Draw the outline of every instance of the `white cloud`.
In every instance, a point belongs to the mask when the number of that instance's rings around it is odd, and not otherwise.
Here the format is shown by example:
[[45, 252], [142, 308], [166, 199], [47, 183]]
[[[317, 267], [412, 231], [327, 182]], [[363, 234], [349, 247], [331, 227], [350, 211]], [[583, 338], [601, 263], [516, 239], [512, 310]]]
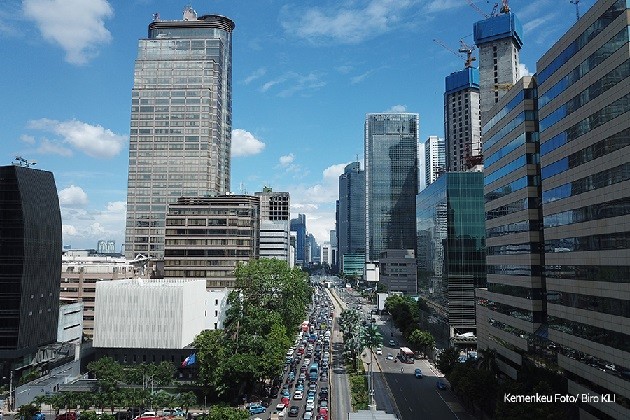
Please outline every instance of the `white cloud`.
[[264, 68], [259, 68], [253, 72], [247, 77], [244, 79], [243, 83], [247, 85], [248, 84], [257, 79], [258, 79], [266, 74], [266, 69]]
[[391, 113], [403, 113], [407, 112], [407, 108], [406, 105], [394, 105], [384, 112]]
[[353, 70], [353, 66], [349, 65], [340, 65], [342, 66], [338, 66], [334, 69], [336, 70], [340, 73], [342, 74], [346, 74]]
[[98, 46], [111, 42], [111, 34], [105, 27], [104, 20], [113, 17], [113, 9], [107, 0], [23, 0], [23, 8], [25, 16], [35, 21], [44, 38], [51, 43], [58, 44], [66, 53], [66, 62], [79, 65], [87, 63], [91, 59], [98, 55]]
[[122, 201], [108, 202], [104, 209], [92, 209], [61, 207], [63, 224], [62, 228], [64, 244], [73, 246], [75, 248], [96, 248], [98, 240], [115, 240], [117, 249], [123, 244], [126, 214], [126, 202]]
[[286, 166], [290, 164], [294, 161], [295, 155], [294, 157], [293, 153], [288, 154], [290, 155], [285, 155], [280, 157], [279, 160], [281, 166]]
[[312, 42], [329, 41], [345, 44], [355, 44], [378, 36], [389, 31], [396, 22], [400, 21], [407, 10], [414, 2], [409, 0], [371, 0], [362, 7], [348, 7], [340, 6], [333, 10], [326, 10], [317, 7], [309, 8], [305, 10], [290, 6], [284, 6], [281, 11], [281, 24], [287, 33], [306, 39]]
[[56, 134], [62, 137], [62, 142], [70, 145], [91, 157], [104, 158], [110, 158], [119, 154], [123, 147], [127, 142], [128, 138], [127, 136], [115, 134], [110, 130], [98, 125], [94, 126], [77, 120], [65, 121], [60, 121], [47, 119], [29, 120], [27, 127], [31, 129], [39, 130]]
[[519, 78], [525, 76], [532, 76], [533, 74], [534, 73], [530, 72], [526, 65], [523, 63], [519, 63], [518, 68], [518, 74]]
[[261, 153], [265, 147], [265, 143], [256, 138], [252, 133], [242, 129], [234, 129], [232, 132], [232, 156], [249, 156]]
[[74, 186], [76, 185], [72, 185], [58, 192], [59, 197], [60, 206], [69, 207], [80, 207], [84, 206], [88, 204], [88, 197], [84, 190], [80, 187]]
[[360, 75], [352, 77], [350, 80], [351, 84], [357, 84], [365, 80], [374, 73], [375, 70], [369, 70]]
[[264, 83], [260, 88], [260, 92], [266, 92], [275, 86], [283, 85], [282, 89], [277, 94], [277, 96], [284, 97], [288, 97], [299, 92], [307, 92], [316, 90], [326, 85], [326, 82], [323, 81], [320, 74], [313, 72], [305, 75], [290, 71], [281, 75], [276, 78]]
[[464, 6], [466, 4], [460, 0], [431, 0], [425, 5], [424, 9], [426, 13], [430, 13], [441, 12], [447, 10]]
[[25, 143], [30, 144], [35, 144], [36, 141], [34, 137], [29, 135], [22, 135], [21, 137], [20, 135], [20, 140]]
[[73, 154], [72, 150], [64, 147], [60, 144], [53, 142], [46, 138], [43, 138], [38, 148], [36, 149], [37, 153], [44, 154], [56, 154], [61, 156], [68, 157], [72, 156]]

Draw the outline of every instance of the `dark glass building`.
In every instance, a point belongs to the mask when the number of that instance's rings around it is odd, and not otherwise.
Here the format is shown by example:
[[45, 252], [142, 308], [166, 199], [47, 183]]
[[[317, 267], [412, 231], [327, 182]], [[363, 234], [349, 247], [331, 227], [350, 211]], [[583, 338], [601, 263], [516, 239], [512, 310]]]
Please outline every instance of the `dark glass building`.
[[305, 252], [306, 250], [306, 215], [302, 214], [298, 214], [298, 217], [290, 220], [290, 232], [296, 232], [296, 247], [295, 251], [296, 255], [295, 261], [296, 265], [301, 266], [305, 264], [306, 258]]
[[2, 376], [9, 377], [10, 372], [29, 364], [36, 354], [38, 347], [56, 342], [59, 306], [62, 240], [61, 217], [56, 186], [52, 172], [11, 165], [0, 167], [0, 362], [2, 366]]
[[366, 222], [366, 261], [378, 261], [382, 251], [388, 249], [416, 249], [415, 225], [415, 199], [418, 189], [418, 167], [419, 115], [412, 113], [379, 113], [366, 115], [365, 125]]
[[425, 275], [419, 292], [433, 303], [449, 326], [449, 338], [469, 332], [476, 333], [475, 304], [475, 287], [485, 287], [486, 278], [485, 265], [485, 236], [483, 182], [483, 174], [479, 172], [447, 172], [418, 194], [416, 203], [417, 213], [416, 220], [418, 240], [418, 266]]
[[365, 171], [361, 170], [359, 162], [352, 162], [345, 167], [343, 174], [339, 176], [339, 190], [338, 213], [337, 230], [339, 254], [342, 261], [344, 255], [365, 253]]

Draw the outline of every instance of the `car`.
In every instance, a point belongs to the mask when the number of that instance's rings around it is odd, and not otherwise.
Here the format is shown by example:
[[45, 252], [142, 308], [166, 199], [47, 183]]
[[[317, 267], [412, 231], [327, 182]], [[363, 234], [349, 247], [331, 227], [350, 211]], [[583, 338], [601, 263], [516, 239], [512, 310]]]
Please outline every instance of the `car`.
[[386, 359], [389, 360], [394, 360], [394, 356], [390, 353], [388, 353]]
[[304, 388], [304, 385], [302, 383], [298, 383], [296, 386], [296, 393], [299, 392], [303, 392]]
[[253, 415], [254, 414], [260, 414], [265, 412], [267, 410], [263, 406], [257, 403], [252, 403], [248, 408], [249, 413]]
[[389, 345], [393, 347], [395, 347], [397, 344], [395, 340], [391, 339], [389, 341]]
[[276, 411], [280, 412], [280, 411], [284, 410], [285, 406], [285, 404], [283, 403], [278, 403], [275, 408], [276, 410]]
[[418, 378], [422, 378], [423, 376], [421, 369], [417, 368], [416, 368], [414, 372], [415, 377]]
[[294, 394], [293, 399], [295, 400], [299, 400], [303, 399], [303, 392], [301, 390], [297, 390]]
[[312, 400], [307, 400], [306, 408], [308, 409], [309, 408], [312, 410], [310, 411], [314, 410], [315, 406], [315, 402], [313, 398]]
[[328, 401], [326, 400], [321, 400], [319, 403], [320, 413], [322, 409], [324, 409], [328, 410]]
[[57, 415], [55, 420], [76, 420], [77, 418], [76, 412], [72, 412], [70, 411], [68, 412], [62, 413], [58, 415]]
[[378, 355], [382, 355], [383, 353], [382, 354], [382, 349], [381, 347], [377, 347], [376, 350], [376, 354]]
[[312, 420], [313, 418], [313, 413], [308, 411], [306, 412], [305, 412], [303, 416], [303, 420]]
[[295, 406], [291, 406], [288, 412], [288, 416], [291, 417], [297, 417], [299, 413], [300, 409], [299, 407], [294, 405]]
[[447, 388], [447, 384], [440, 380], [439, 379], [436, 383], [436, 387], [441, 390], [446, 390]]

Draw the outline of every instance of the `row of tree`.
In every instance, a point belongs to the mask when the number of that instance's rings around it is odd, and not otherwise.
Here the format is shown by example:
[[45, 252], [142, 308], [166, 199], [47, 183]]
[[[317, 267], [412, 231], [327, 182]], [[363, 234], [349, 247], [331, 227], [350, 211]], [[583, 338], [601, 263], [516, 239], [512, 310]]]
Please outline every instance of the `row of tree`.
[[420, 318], [420, 314], [418, 304], [414, 299], [408, 296], [393, 295], [388, 297], [385, 302], [385, 308], [391, 316], [394, 326], [400, 330], [403, 336], [414, 351], [428, 354], [435, 345], [435, 339], [428, 331], [424, 331], [418, 328]]
[[363, 322], [360, 312], [355, 309], [347, 309], [341, 312], [338, 323], [343, 336], [344, 344], [344, 353], [348, 355], [353, 362], [354, 367], [358, 361], [358, 355], [366, 348], [373, 349], [381, 345], [383, 341], [381, 333], [375, 325], [371, 323]]
[[307, 306], [312, 300], [312, 289], [308, 284], [308, 275], [297, 268], [291, 269], [285, 262], [274, 259], [260, 259], [239, 265], [236, 270], [236, 288], [228, 297], [229, 308], [226, 313], [224, 329], [203, 331], [195, 340], [193, 344], [197, 351], [198, 381], [208, 395], [231, 401], [243, 394], [256, 392], [262, 388], [262, 384], [282, 375], [286, 350], [292, 345], [299, 326], [304, 319]]

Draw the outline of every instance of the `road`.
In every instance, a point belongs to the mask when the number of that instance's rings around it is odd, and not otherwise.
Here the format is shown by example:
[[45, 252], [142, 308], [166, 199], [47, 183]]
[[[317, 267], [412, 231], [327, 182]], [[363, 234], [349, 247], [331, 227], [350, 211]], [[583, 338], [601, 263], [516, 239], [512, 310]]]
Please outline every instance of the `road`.
[[340, 306], [338, 300], [326, 289], [333, 302], [334, 310], [334, 316], [332, 333], [331, 337], [332, 359], [332, 369], [330, 377], [331, 395], [331, 420], [342, 420], [347, 419], [347, 415], [351, 410], [350, 391], [347, 374], [343, 357], [343, 337], [338, 324], [338, 317], [345, 306]]
[[[374, 367], [376, 397], [381, 394], [391, 390], [401, 420], [440, 419], [475, 420], [474, 416], [466, 412], [453, 393], [449, 390], [437, 390], [436, 383], [439, 379], [446, 382], [442, 374], [425, 359], [417, 360], [412, 364], [403, 364], [399, 361], [387, 360], [387, 356], [390, 352], [394, 357], [398, 354], [400, 344], [394, 347], [387, 344], [392, 337], [398, 343], [402, 343], [402, 335], [390, 325], [389, 317], [385, 316], [371, 315], [369, 311], [375, 307], [363, 301], [355, 294], [351, 294], [350, 301], [360, 303], [362, 311], [366, 317], [374, 317], [383, 337], [385, 343], [382, 349], [383, 355], [375, 355], [376, 363]], [[379, 392], [377, 379], [377, 370], [380, 370], [387, 385]], [[421, 368], [424, 377], [420, 379], [416, 378], [414, 374], [415, 368]]]

